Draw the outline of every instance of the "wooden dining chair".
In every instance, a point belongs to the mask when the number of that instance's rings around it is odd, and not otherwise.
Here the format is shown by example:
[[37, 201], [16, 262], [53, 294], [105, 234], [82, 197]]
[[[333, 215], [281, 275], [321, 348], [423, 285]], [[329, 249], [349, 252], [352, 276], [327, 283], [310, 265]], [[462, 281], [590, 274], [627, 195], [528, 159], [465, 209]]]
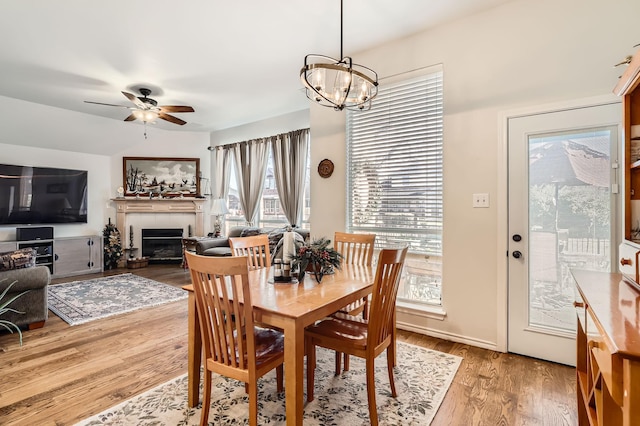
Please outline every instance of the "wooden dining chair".
[[186, 251], [196, 302], [196, 310], [199, 320], [205, 360], [204, 365], [204, 385], [202, 411], [200, 425], [207, 425], [210, 406], [212, 379], [211, 373], [214, 372], [244, 382], [249, 398], [249, 425], [257, 425], [258, 395], [257, 379], [276, 368], [277, 391], [281, 392], [283, 388], [284, 335], [277, 330], [259, 327], [254, 325], [248, 274], [249, 270], [247, 257], [222, 257], [202, 256]]
[[[373, 254], [376, 234], [355, 234], [339, 232], [335, 232], [334, 239], [334, 248], [342, 257], [342, 263], [347, 264], [368, 266], [372, 265]], [[344, 307], [339, 311], [352, 315], [357, 315], [362, 314], [366, 320], [368, 314], [367, 305], [368, 298], [363, 298], [362, 300], [354, 302]]]
[[320, 346], [343, 353], [364, 358], [366, 363], [366, 379], [370, 420], [373, 426], [378, 425], [374, 375], [374, 362], [376, 357], [386, 350], [387, 354], [387, 366], [392, 396], [397, 397], [393, 373], [393, 367], [395, 356], [395, 348], [392, 337], [395, 326], [395, 305], [401, 274], [407, 251], [407, 247], [400, 249], [383, 249], [379, 255], [372, 295], [370, 303], [372, 315], [368, 320], [344, 317], [329, 317], [305, 328], [305, 342], [307, 353], [307, 402], [314, 400], [314, 381], [316, 361], [316, 346]]
[[[339, 232], [335, 232], [334, 237], [334, 248], [342, 257], [344, 264], [371, 266], [372, 263], [376, 234], [358, 234]], [[341, 313], [355, 316], [360, 314], [364, 319], [368, 319], [368, 296], [362, 299], [351, 303], [337, 311]], [[341, 366], [340, 354], [336, 352], [336, 375], [340, 374]], [[349, 371], [349, 358], [347, 354], [344, 354], [344, 367], [345, 371]]]
[[249, 265], [250, 269], [258, 269], [272, 266], [271, 265], [271, 259], [268, 236], [267, 233], [253, 236], [228, 238], [232, 256], [247, 256], [249, 260]]

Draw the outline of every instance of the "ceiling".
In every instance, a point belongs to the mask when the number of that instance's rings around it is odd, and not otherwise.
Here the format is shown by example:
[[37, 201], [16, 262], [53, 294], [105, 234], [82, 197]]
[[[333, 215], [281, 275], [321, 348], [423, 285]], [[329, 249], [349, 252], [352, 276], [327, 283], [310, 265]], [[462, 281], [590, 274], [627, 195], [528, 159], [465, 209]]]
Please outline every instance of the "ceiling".
[[[203, 0], [174, 1], [112, 0], [98, 3], [84, 0], [33, 0], [9, 2], [0, 16], [0, 95], [122, 121], [131, 113], [126, 109], [84, 103], [85, 100], [127, 106], [133, 106], [120, 91], [135, 93], [141, 87], [150, 88], [159, 105], [192, 105], [196, 112], [173, 114], [189, 122], [182, 127], [159, 120], [157, 126], [171, 130], [215, 131], [307, 108], [308, 104], [299, 79], [299, 72], [306, 54], [313, 53], [337, 57], [340, 52], [340, 2], [336, 0], [219, 1]], [[354, 53], [391, 40], [404, 37], [430, 27], [493, 7], [510, 0], [344, 0], [344, 54], [358, 57]]]

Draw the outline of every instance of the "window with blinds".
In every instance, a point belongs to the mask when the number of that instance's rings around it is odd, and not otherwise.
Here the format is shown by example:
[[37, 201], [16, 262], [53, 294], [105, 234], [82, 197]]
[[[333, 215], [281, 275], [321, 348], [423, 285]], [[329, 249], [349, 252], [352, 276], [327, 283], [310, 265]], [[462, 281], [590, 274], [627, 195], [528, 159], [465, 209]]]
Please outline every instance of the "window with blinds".
[[347, 217], [349, 232], [371, 232], [377, 235], [376, 242], [379, 247], [407, 243], [411, 253], [437, 256], [441, 256], [442, 221], [443, 213], [442, 196], [443, 106], [443, 75], [441, 67], [421, 75], [392, 83], [381, 84], [378, 94], [370, 111], [347, 111], [347, 159], [348, 165], [347, 188]]

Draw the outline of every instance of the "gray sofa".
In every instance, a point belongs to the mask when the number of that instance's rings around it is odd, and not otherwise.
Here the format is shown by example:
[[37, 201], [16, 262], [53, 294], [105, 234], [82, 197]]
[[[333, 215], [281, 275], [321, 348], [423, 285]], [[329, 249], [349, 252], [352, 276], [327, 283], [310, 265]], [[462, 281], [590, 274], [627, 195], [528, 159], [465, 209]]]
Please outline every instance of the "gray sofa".
[[29, 292], [21, 296], [8, 306], [24, 314], [8, 312], [3, 315], [2, 319], [7, 320], [22, 328], [33, 329], [43, 327], [45, 322], [48, 317], [47, 288], [51, 281], [50, 270], [45, 266], [37, 266], [33, 267], [4, 271], [0, 271], [0, 295], [11, 283], [15, 282], [3, 300], [8, 300], [14, 296], [28, 290]]
[[[239, 237], [260, 234], [269, 234], [271, 251], [272, 256], [275, 255], [274, 250], [284, 229], [280, 228], [253, 228], [245, 226], [235, 226], [230, 229], [227, 236], [218, 238], [203, 239], [196, 243], [196, 254], [210, 256], [231, 256], [231, 252], [229, 242], [229, 238]], [[310, 230], [297, 228], [293, 230], [299, 234], [306, 241], [309, 237]]]

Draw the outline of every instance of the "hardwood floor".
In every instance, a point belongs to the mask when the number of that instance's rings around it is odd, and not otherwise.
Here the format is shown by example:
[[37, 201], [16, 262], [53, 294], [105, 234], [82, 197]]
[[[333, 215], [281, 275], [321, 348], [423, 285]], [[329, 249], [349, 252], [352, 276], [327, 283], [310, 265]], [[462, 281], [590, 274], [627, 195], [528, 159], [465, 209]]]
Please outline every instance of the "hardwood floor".
[[[17, 335], [0, 333], [0, 425], [70, 425], [187, 372], [187, 304], [185, 300], [71, 327], [51, 312], [44, 328], [24, 332], [24, 344], [19, 346]], [[398, 340], [464, 357], [461, 366], [432, 424], [438, 425], [577, 425], [575, 379], [575, 369], [569, 367], [511, 354], [500, 353], [399, 330]], [[180, 287], [190, 282], [189, 274], [176, 265], [154, 265], [147, 268], [111, 271], [102, 275], [130, 272]], [[53, 283], [93, 278], [99, 275], [55, 279]]]

